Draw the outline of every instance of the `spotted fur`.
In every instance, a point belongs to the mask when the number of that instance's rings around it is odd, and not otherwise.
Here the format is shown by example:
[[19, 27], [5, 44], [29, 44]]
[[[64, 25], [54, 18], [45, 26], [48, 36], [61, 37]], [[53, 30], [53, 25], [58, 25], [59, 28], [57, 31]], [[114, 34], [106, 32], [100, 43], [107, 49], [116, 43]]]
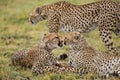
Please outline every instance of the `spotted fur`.
[[94, 73], [98, 75], [99, 76], [103, 76], [108, 77], [112, 75], [112, 76], [116, 76], [120, 77], [120, 57], [112, 55], [98, 51], [94, 48], [88, 45], [88, 44], [84, 38], [83, 35], [78, 32], [69, 32], [71, 33], [67, 33], [65, 36], [65, 40], [64, 41], [65, 45], [70, 45], [71, 49], [72, 49], [69, 54], [69, 65], [73, 67], [78, 70], [79, 74], [81, 75], [89, 73]]
[[[62, 47], [62, 44], [64, 43], [62, 43], [59, 35], [55, 33], [47, 33], [49, 34], [45, 34], [44, 37], [45, 38], [43, 38], [41, 43], [34, 46], [30, 49], [26, 50], [21, 50], [13, 54], [12, 58], [12, 62], [14, 66], [19, 65], [27, 67], [32, 67], [32, 72], [35, 73], [39, 74], [39, 73], [41, 74], [45, 72], [46, 71], [52, 70], [54, 69], [55, 71], [55, 66], [57, 63], [56, 58], [53, 56], [52, 51], [54, 49], [58, 47]], [[56, 68], [57, 69], [58, 69], [57, 65]]]
[[120, 2], [111, 0], [101, 0], [99, 1], [87, 4], [81, 5], [75, 5], [65, 1], [60, 1], [56, 3], [51, 4], [36, 8], [35, 10], [31, 12], [29, 20], [32, 24], [35, 24], [40, 21], [48, 19], [47, 20], [48, 24], [49, 32], [58, 32], [60, 30], [67, 32], [76, 31], [78, 31], [82, 33], [86, 33], [91, 31], [97, 28], [98, 26], [100, 36], [102, 40], [105, 44], [105, 45], [113, 55], [113, 53], [117, 53], [116, 50], [116, 49], [113, 44], [112, 37], [112, 32], [113, 32], [118, 36], [120, 37]]

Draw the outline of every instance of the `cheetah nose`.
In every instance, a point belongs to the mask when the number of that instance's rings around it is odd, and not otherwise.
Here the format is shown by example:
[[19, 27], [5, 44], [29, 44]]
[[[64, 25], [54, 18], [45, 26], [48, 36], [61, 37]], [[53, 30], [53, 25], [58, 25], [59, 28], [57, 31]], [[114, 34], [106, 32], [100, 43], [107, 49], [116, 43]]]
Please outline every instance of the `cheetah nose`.
[[63, 45], [62, 42], [59, 42], [58, 45], [60, 47], [64, 46]]
[[62, 45], [64, 44], [59, 44], [60, 47], [64, 46]]

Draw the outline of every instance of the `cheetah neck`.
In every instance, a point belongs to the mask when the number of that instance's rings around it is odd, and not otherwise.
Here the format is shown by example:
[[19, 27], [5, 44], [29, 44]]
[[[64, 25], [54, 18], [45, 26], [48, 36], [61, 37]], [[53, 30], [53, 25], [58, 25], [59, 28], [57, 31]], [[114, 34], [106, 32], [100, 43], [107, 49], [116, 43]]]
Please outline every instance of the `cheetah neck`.
[[77, 51], [83, 50], [87, 48], [88, 46], [89, 48], [89, 46], [87, 42], [83, 37], [82, 39], [78, 39], [80, 40], [76, 43], [74, 43], [71, 45], [72, 49], [72, 50]]

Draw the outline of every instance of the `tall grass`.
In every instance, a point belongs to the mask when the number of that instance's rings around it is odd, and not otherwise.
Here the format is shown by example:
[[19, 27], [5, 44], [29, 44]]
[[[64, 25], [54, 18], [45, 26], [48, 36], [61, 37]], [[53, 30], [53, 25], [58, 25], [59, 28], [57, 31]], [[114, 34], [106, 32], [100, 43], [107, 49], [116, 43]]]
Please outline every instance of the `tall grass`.
[[[35, 76], [32, 74], [30, 69], [26, 69], [19, 66], [17, 67], [12, 66], [11, 63], [11, 57], [12, 55], [15, 51], [23, 49], [32, 47], [35, 44], [41, 39], [42, 35], [48, 31], [47, 25], [46, 21], [39, 22], [36, 26], [35, 24], [34, 26], [29, 23], [28, 22], [29, 13], [35, 8], [38, 6], [40, 6], [48, 4], [59, 1], [57, 0], [0, 0], [0, 80], [39, 80], [78, 80], [82, 79], [79, 75], [68, 73], [70, 74], [62, 74], [48, 73], [43, 76]], [[99, 37], [98, 31], [96, 30], [92, 32], [86, 34], [86, 39], [88, 40], [89, 44], [96, 48], [97, 49], [102, 51], [106, 51], [107, 49], [105, 48], [103, 43]], [[95, 1], [96, 0], [65, 0], [75, 4], [83, 4]], [[69, 48], [63, 47], [65, 48], [54, 50], [54, 53], [56, 56], [60, 54], [65, 53], [69, 51]], [[114, 42], [116, 47], [117, 45], [120, 49], [120, 39], [119, 41], [118, 37], [114, 37]]]

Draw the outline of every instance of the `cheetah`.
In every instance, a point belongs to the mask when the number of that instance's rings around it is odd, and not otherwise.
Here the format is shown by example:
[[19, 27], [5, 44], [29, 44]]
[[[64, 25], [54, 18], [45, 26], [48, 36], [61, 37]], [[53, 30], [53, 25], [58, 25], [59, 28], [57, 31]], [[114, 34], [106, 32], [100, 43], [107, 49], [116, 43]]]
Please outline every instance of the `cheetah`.
[[89, 73], [97, 74], [97, 76], [102, 77], [116, 76], [120, 77], [120, 57], [109, 54], [107, 54], [103, 52], [98, 51], [94, 48], [88, 45], [87, 41], [86, 41], [81, 33], [77, 32], [68, 32], [70, 33], [66, 33], [65, 36], [64, 43], [65, 45], [69, 45], [71, 48], [71, 50], [69, 54], [69, 60], [68, 64], [73, 67], [77, 70], [79, 71], [77, 72], [81, 75]]
[[119, 1], [107, 0], [101, 0], [99, 1], [82, 5], [76, 5], [69, 2], [64, 1], [60, 1], [52, 4], [41, 6], [43, 7], [38, 7], [30, 13], [29, 21], [33, 24], [35, 24], [39, 22], [40, 21], [47, 20], [49, 31], [49, 32], [53, 32], [57, 33], [60, 29], [61, 30], [65, 32], [68, 32], [77, 31], [81, 33], [87, 33], [91, 31], [92, 31], [98, 27], [99, 31], [99, 34], [101, 38], [105, 45], [108, 49], [111, 54], [117, 55], [118, 52], [117, 51], [113, 43], [112, 36], [112, 32], [116, 34], [116, 35], [120, 37], [120, 3]]
[[49, 34], [44, 34], [44, 36], [40, 43], [27, 50], [23, 50], [17, 51], [17, 52], [13, 54], [12, 59], [12, 64], [15, 66], [20, 65], [26, 67], [32, 68], [32, 72], [38, 74], [42, 74], [46, 71], [52, 70], [54, 69], [55, 71], [55, 68], [57, 72], [58, 68], [59, 67], [55, 66], [57, 64], [57, 60], [56, 59], [52, 53], [52, 50], [58, 47], [62, 47], [63, 45], [61, 38], [58, 34], [54, 33], [47, 33]]

